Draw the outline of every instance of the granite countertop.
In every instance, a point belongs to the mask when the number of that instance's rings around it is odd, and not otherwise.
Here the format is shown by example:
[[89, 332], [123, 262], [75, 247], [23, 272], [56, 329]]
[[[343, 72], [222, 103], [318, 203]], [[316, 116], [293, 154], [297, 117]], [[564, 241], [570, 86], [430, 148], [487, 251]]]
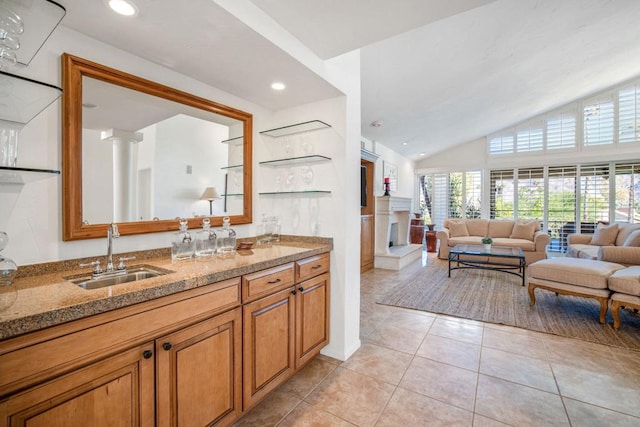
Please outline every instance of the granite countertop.
[[172, 271], [166, 275], [92, 290], [85, 290], [64, 278], [90, 272], [90, 269], [63, 269], [61, 265], [68, 267], [79, 264], [76, 260], [38, 265], [46, 267], [46, 271], [56, 271], [44, 274], [32, 265], [30, 270], [39, 273], [17, 278], [11, 286], [3, 286], [0, 290], [0, 340], [101, 313], [232, 278], [330, 251], [332, 247], [332, 240], [320, 238], [289, 240], [268, 246], [254, 246], [250, 251], [240, 251], [230, 258], [206, 258], [181, 261], [172, 261], [165, 251], [160, 251], [161, 256], [138, 259], [127, 263], [129, 268], [144, 264]]

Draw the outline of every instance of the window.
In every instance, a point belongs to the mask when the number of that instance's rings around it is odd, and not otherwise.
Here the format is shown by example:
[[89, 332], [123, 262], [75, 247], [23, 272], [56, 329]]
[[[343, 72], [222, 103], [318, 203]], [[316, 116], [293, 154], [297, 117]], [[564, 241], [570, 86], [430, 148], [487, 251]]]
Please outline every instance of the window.
[[481, 214], [482, 171], [471, 171], [469, 172], [458, 172], [430, 174], [420, 177], [421, 202], [425, 205], [430, 204], [431, 222], [442, 228], [445, 218], [479, 218]]
[[505, 134], [492, 137], [489, 141], [489, 152], [491, 155], [513, 153], [514, 151], [514, 138], [512, 134]]
[[614, 131], [614, 104], [613, 100], [609, 98], [589, 103], [584, 106], [583, 111], [583, 142], [584, 146], [593, 146], [613, 143]]
[[517, 203], [517, 218], [535, 218], [541, 220], [543, 219], [544, 203], [544, 170], [541, 166], [540, 168], [520, 169], [518, 171], [517, 192], [518, 196]]
[[618, 138], [620, 143], [627, 143], [640, 141], [640, 90], [638, 85], [618, 91], [619, 118], [619, 134]]
[[520, 127], [517, 129], [516, 136], [517, 141], [516, 146], [517, 152], [524, 152], [543, 151], [543, 142], [544, 142], [542, 125], [535, 126]]
[[568, 235], [576, 232], [575, 222], [576, 220], [576, 190], [577, 166], [555, 166], [548, 169], [548, 190], [546, 198], [547, 213], [546, 228], [551, 238], [550, 251], [562, 252], [566, 252]]
[[576, 145], [575, 139], [576, 131], [576, 121], [574, 113], [562, 113], [546, 119], [546, 143], [547, 149], [559, 149], [574, 148]]
[[596, 165], [580, 166], [580, 204], [579, 209], [581, 226], [582, 224], [581, 232], [587, 233], [594, 231], [598, 221], [609, 222], [609, 164]]
[[616, 164], [615, 169], [615, 221], [636, 223], [640, 223], [640, 162], [628, 163]]
[[515, 186], [513, 170], [491, 170], [490, 175], [490, 217], [498, 219], [510, 219], [514, 218], [514, 190]]
[[465, 186], [464, 191], [466, 204], [465, 204], [466, 218], [480, 218], [482, 205], [481, 203], [482, 189], [482, 172], [480, 171], [465, 172]]

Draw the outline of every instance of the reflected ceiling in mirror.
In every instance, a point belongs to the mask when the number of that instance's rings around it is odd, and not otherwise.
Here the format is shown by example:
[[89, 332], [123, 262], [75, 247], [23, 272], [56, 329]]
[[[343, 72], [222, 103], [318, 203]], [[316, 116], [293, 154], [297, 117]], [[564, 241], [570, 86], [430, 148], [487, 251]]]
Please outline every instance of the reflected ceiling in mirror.
[[[177, 218], [188, 217], [190, 228], [199, 227], [203, 216], [213, 216], [212, 225], [220, 225], [222, 216], [230, 216], [233, 225], [251, 222], [251, 143], [252, 119], [250, 114], [66, 54], [63, 58], [63, 197], [64, 213], [63, 236], [65, 240], [106, 236], [106, 225], [111, 222], [118, 222], [121, 234], [133, 234], [177, 229]], [[215, 186], [222, 199], [211, 202], [202, 198], [203, 190]]]

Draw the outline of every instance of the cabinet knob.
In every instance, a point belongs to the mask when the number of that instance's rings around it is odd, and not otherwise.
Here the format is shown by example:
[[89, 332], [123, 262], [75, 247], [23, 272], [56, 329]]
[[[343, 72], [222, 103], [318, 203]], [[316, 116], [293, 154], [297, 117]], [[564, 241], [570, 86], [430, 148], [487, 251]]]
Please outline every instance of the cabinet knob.
[[171, 349], [172, 348], [172, 344], [168, 342], [162, 344], [163, 349], [167, 351]]
[[297, 292], [298, 291], [294, 290], [290, 292], [294, 295], [298, 294], [297, 293]]
[[297, 289], [301, 292], [304, 292], [304, 288], [302, 286]]
[[143, 353], [143, 357], [146, 359], [148, 359], [152, 357], [153, 356], [153, 352], [150, 350], [145, 350]]

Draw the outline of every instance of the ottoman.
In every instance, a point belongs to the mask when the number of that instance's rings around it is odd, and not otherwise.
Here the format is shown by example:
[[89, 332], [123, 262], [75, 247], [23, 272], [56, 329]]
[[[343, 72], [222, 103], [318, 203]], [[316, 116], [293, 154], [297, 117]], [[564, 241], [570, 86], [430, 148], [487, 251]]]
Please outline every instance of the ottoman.
[[600, 304], [600, 323], [604, 324], [606, 320], [606, 314], [608, 306], [608, 299], [611, 293], [608, 287], [608, 278], [618, 270], [626, 269], [624, 265], [602, 261], [572, 258], [550, 258], [532, 263], [529, 267], [529, 281], [528, 290], [531, 306], [535, 305], [535, 289], [539, 288], [562, 294], [596, 299]]
[[618, 271], [617, 271], [608, 279], [609, 289], [614, 292], [611, 298], [611, 308], [614, 321], [614, 328], [618, 329], [620, 326], [619, 309], [622, 307], [640, 309], [640, 266], [632, 266]]

